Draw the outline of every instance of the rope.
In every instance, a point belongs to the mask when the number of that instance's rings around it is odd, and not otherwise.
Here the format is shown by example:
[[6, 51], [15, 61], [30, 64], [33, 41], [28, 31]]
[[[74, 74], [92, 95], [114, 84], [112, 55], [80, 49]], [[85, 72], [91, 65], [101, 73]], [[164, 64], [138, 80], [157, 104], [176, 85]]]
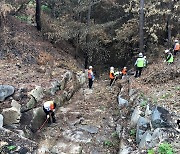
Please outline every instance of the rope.
[[51, 113], [49, 113], [49, 118], [46, 118], [46, 119], [39, 129], [38, 128], [37, 132], [41, 132], [40, 131], [44, 126], [48, 120], [51, 116]]
[[40, 131], [44, 126], [48, 120], [49, 119], [48, 117], [37, 131], [37, 132], [41, 132]]

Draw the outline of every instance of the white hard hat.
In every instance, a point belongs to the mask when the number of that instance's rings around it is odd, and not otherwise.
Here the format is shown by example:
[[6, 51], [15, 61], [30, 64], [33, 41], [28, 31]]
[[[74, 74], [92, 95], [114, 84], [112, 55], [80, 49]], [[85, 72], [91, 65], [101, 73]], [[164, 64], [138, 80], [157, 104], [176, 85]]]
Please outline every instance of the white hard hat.
[[110, 70], [114, 70], [114, 67], [110, 67]]
[[176, 43], [179, 41], [177, 40], [173, 41]]
[[143, 54], [141, 53], [139, 53], [139, 57], [143, 57]]
[[167, 49], [166, 48], [165, 53], [168, 53], [170, 51]]
[[94, 67], [90, 66], [89, 65], [89, 69], [92, 69]]
[[146, 56], [143, 57], [146, 59]]
[[127, 67], [124, 67], [125, 70]]

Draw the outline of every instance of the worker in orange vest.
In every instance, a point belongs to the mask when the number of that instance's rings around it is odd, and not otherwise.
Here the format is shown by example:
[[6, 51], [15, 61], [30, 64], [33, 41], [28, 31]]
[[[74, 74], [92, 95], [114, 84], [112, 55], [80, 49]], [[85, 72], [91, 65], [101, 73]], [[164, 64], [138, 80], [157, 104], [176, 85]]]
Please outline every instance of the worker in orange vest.
[[110, 67], [110, 75], [109, 73], [110, 81], [110, 87], [115, 79], [114, 68], [114, 67]]
[[49, 121], [47, 122], [51, 123], [51, 119], [52, 117], [52, 122], [55, 123], [56, 121], [54, 112], [55, 112], [56, 105], [57, 104], [52, 101], [48, 101], [44, 103], [43, 108], [43, 109], [46, 114], [48, 120], [49, 118]]
[[176, 55], [179, 50], [180, 52], [180, 45], [178, 40], [173, 41], [175, 42], [174, 47], [174, 55]]
[[127, 75], [127, 67], [124, 67], [121, 72], [122, 72], [123, 77], [125, 75]]
[[93, 67], [91, 66], [89, 66], [88, 73], [89, 87], [89, 89], [91, 89], [93, 84], [94, 78], [95, 78], [92, 70]]

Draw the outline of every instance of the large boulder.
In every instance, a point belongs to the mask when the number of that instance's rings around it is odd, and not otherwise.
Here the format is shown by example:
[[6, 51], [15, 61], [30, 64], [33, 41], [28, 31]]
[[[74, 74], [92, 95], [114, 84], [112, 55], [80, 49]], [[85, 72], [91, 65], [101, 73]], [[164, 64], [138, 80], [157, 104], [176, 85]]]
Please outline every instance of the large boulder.
[[21, 106], [17, 101], [13, 100], [12, 99], [11, 106], [15, 108], [20, 112], [21, 108]]
[[12, 108], [3, 109], [2, 114], [4, 117], [4, 125], [10, 125], [15, 124], [20, 122], [21, 115], [20, 111], [15, 108], [16, 107], [10, 107]]
[[59, 81], [54, 81], [51, 83], [52, 87], [50, 89], [51, 94], [54, 95], [55, 95], [56, 91], [60, 90], [61, 89], [61, 85]]
[[122, 98], [121, 97], [119, 94], [118, 99], [118, 103], [120, 108], [127, 107], [129, 104], [130, 103], [126, 100]]
[[136, 142], [139, 143], [140, 143], [141, 139], [142, 139], [142, 137], [147, 130], [150, 129], [150, 125], [149, 121], [145, 118], [140, 116], [138, 122], [137, 123], [136, 138]]
[[86, 81], [87, 77], [85, 73], [81, 72], [80, 72], [76, 74], [76, 77], [80, 85], [83, 85]]
[[166, 128], [171, 126], [170, 122], [171, 120], [171, 116], [168, 110], [164, 109], [165, 108], [159, 107], [157, 106], [152, 112], [151, 121], [153, 128]]
[[147, 149], [151, 148], [151, 144], [150, 144], [152, 139], [151, 132], [150, 131], [146, 131], [143, 135], [141, 140], [139, 144], [139, 148], [142, 149]]
[[141, 111], [140, 110], [138, 105], [134, 110], [131, 117], [131, 126], [136, 126], [137, 123], [141, 113], [143, 112]]
[[3, 116], [4, 115], [0, 114], [0, 128], [3, 127]]
[[0, 102], [5, 100], [8, 96], [11, 96], [14, 92], [14, 87], [13, 86], [5, 85], [0, 85]]
[[44, 94], [43, 92], [44, 92], [43, 88], [40, 86], [36, 86], [35, 89], [32, 90], [29, 94], [32, 96], [38, 101], [42, 99]]
[[44, 112], [42, 107], [37, 108], [33, 109], [33, 118], [31, 122], [31, 128], [34, 132], [38, 130], [44, 122], [46, 119], [46, 114]]

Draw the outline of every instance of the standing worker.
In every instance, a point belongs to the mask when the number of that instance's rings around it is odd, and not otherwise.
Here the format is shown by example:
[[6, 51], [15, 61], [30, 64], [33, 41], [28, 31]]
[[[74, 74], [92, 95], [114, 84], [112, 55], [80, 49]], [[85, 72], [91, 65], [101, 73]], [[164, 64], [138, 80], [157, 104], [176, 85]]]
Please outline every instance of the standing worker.
[[121, 72], [122, 74], [122, 80], [127, 74], [127, 67], [124, 67]]
[[89, 89], [91, 89], [93, 84], [94, 79], [94, 75], [92, 71], [92, 68], [94, 67], [90, 66], [89, 65], [88, 73], [89, 85]]
[[173, 63], [174, 59], [173, 55], [168, 49], [166, 50], [165, 51], [166, 57], [164, 58], [166, 58], [165, 62], [167, 62], [169, 64]]
[[110, 81], [110, 87], [115, 79], [114, 68], [114, 67], [110, 67], [110, 75], [109, 73]]
[[178, 40], [173, 41], [175, 42], [174, 47], [174, 55], [176, 55], [179, 50], [180, 52], [180, 45]]
[[144, 66], [144, 62], [145, 60], [142, 53], [139, 53], [138, 57], [135, 63], [136, 68], [136, 72], [135, 76], [136, 78], [141, 76], [141, 73]]
[[48, 120], [49, 118], [49, 121], [47, 122], [51, 123], [51, 119], [52, 117], [52, 122], [55, 123], [56, 121], [54, 112], [55, 112], [56, 105], [57, 104], [52, 101], [48, 101], [44, 103], [43, 108], [43, 109], [46, 114]]
[[122, 72], [123, 77], [124, 76], [127, 75], [127, 67], [124, 67], [121, 72]]

